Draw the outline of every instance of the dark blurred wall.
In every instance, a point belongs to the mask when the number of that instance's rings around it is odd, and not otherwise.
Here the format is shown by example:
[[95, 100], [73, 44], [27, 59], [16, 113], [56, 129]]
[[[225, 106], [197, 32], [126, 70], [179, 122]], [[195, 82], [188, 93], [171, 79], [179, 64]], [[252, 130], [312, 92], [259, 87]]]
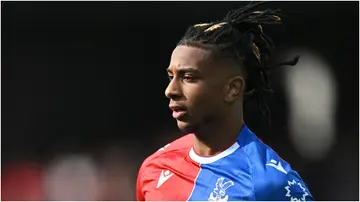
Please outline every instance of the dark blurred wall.
[[[168, 82], [166, 70], [172, 50], [188, 26], [195, 23], [212, 21], [223, 17], [228, 10], [243, 6], [246, 2], [85, 2], [2, 2], [1, 96], [2, 106], [2, 166], [15, 161], [25, 160], [46, 164], [57, 154], [63, 152], [92, 152], [95, 156], [97, 150], [110, 143], [130, 144], [137, 153], [133, 155], [138, 166], [145, 157], [177, 136], [165, 137], [166, 132], [158, 133], [159, 130], [176, 131], [175, 121], [171, 117], [164, 91]], [[275, 85], [275, 98], [269, 100], [273, 120], [272, 127], [268, 128], [256, 118], [260, 115], [250, 107], [246, 112], [246, 122], [264, 141], [270, 145], [297, 170], [308, 184], [316, 200], [358, 200], [359, 158], [358, 107], [359, 27], [358, 2], [269, 2], [268, 7], [281, 9], [288, 17], [283, 26], [264, 27], [280, 49], [298, 46], [309, 48], [321, 54], [331, 66], [338, 84], [338, 100], [336, 118], [336, 143], [328, 157], [319, 162], [309, 162], [296, 153], [289, 142], [286, 117], [287, 103], [282, 86]], [[327, 169], [335, 164], [344, 165], [334, 172]], [[345, 186], [347, 191], [337, 193], [337, 189]]]

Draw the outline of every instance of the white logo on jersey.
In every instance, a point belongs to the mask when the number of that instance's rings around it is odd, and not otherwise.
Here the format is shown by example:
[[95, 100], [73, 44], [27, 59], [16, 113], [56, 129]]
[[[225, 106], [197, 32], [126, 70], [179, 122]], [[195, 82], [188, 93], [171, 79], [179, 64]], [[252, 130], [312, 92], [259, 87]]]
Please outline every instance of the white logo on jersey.
[[170, 143], [166, 145], [158, 150], [158, 151], [162, 151], [165, 150], [166, 147], [170, 146]]
[[210, 195], [211, 196], [207, 199], [210, 201], [227, 201], [229, 196], [227, 195], [226, 194], [226, 190], [230, 187], [234, 185], [234, 182], [230, 180], [224, 183], [224, 177], [222, 177], [218, 179], [216, 183], [216, 187]]
[[271, 159], [270, 163], [266, 164], [268, 166], [274, 167], [276, 169], [286, 174], [287, 174], [287, 173], [283, 167], [282, 166], [280, 160], [277, 165], [277, 161], [273, 159]]
[[[301, 183], [297, 182], [294, 179], [292, 182], [288, 181], [288, 186], [283, 187], [285, 188], [287, 192], [285, 196], [288, 197], [290, 197], [291, 201], [305, 201], [305, 197], [309, 195], [306, 191], [305, 187], [303, 187]], [[292, 186], [293, 187], [296, 186], [300, 187], [300, 189], [301, 189], [303, 193], [301, 198], [293, 197], [292, 194], [293, 194], [291, 190]]]
[[156, 188], [158, 188], [166, 181], [171, 177], [172, 177], [174, 173], [172, 173], [168, 170], [164, 171], [163, 169], [162, 171], [159, 178], [158, 183]]

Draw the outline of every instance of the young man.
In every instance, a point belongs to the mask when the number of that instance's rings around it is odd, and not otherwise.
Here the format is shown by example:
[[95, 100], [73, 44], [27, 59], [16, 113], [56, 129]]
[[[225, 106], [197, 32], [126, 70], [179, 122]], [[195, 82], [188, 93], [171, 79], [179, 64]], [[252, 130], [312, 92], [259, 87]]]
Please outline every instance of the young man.
[[195, 201], [260, 200], [298, 201], [313, 200], [308, 188], [297, 173], [268, 146], [261, 142], [244, 123], [243, 116], [243, 106], [247, 96], [257, 98], [260, 107], [265, 106], [263, 102], [263, 94], [271, 92], [268, 81], [266, 62], [269, 52], [270, 41], [263, 33], [262, 24], [276, 24], [281, 21], [275, 11], [268, 10], [262, 11], [251, 11], [259, 4], [251, 4], [241, 9], [232, 11], [221, 21], [194, 25], [190, 27], [173, 52], [168, 70], [170, 81], [165, 93], [170, 100], [170, 107], [173, 111], [173, 116], [177, 121], [178, 128], [187, 135], [167, 145], [146, 159], [140, 169], [137, 181], [137, 200]]

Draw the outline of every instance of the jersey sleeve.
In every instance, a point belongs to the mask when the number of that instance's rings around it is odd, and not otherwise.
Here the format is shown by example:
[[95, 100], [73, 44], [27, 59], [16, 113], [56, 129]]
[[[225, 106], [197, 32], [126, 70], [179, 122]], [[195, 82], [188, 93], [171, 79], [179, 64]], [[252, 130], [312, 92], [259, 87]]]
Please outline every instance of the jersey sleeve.
[[255, 200], [268, 201], [313, 201], [315, 200], [311, 194], [307, 186], [298, 173], [294, 170], [291, 167], [287, 162], [276, 156], [271, 156], [269, 163], [262, 164], [258, 164], [254, 167], [253, 172], [254, 170], [253, 176], [255, 195]]
[[265, 186], [261, 186], [261, 190], [257, 190], [258, 196], [264, 200], [277, 201], [313, 201], [315, 200], [311, 194], [307, 186], [296, 171], [290, 170], [286, 173], [280, 173], [277, 175], [269, 176], [268, 182]]
[[274, 193], [272, 197], [277, 200], [288, 201], [314, 201], [314, 199], [309, 190], [307, 186], [296, 171], [292, 170], [288, 172], [288, 174], [278, 183], [276, 183], [277, 188]]

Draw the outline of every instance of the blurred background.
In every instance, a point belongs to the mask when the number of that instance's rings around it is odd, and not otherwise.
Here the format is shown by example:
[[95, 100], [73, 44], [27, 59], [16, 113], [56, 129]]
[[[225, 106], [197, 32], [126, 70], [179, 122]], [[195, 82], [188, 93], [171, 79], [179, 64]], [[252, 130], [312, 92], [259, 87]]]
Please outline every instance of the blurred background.
[[[2, 111], [1, 132], [1, 182], [2, 200], [135, 200], [135, 184], [138, 170], [143, 160], [161, 147], [181, 136], [171, 115], [164, 92], [168, 82], [166, 70], [172, 50], [189, 25], [221, 19], [229, 10], [244, 6], [248, 2], [2, 2], [1, 15], [1, 107]], [[272, 58], [272, 62], [283, 61], [297, 55], [302, 55], [296, 68], [286, 67], [278, 69], [271, 78], [275, 93], [268, 101], [272, 114], [272, 124], [269, 128], [259, 117], [259, 113], [251, 102], [245, 111], [245, 119], [249, 127], [266, 143], [272, 147], [299, 172], [317, 200], [359, 200], [359, 62], [359, 2], [270, 2], [262, 8], [279, 8], [289, 17], [282, 26], [265, 26], [263, 30], [271, 36], [278, 48]]]

